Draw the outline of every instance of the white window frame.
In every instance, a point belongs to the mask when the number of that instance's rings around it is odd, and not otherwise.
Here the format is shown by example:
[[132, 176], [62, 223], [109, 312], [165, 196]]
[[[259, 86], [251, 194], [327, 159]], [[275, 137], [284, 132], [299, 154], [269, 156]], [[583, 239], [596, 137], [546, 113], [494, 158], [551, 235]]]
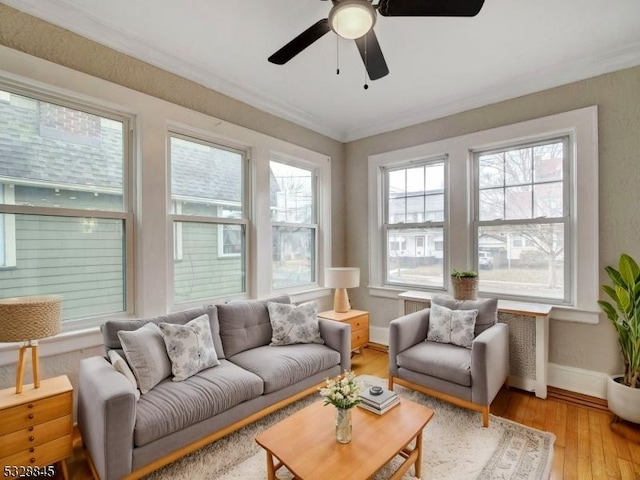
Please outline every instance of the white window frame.
[[[384, 200], [382, 185], [381, 167], [426, 157], [447, 154], [449, 159], [448, 184], [450, 194], [448, 200], [450, 228], [445, 247], [449, 264], [446, 268], [469, 269], [475, 264], [473, 217], [473, 151], [495, 148], [507, 144], [523, 143], [546, 137], [571, 135], [571, 162], [572, 176], [570, 190], [574, 211], [571, 221], [572, 237], [575, 241], [572, 274], [572, 305], [553, 305], [552, 318], [592, 324], [598, 323], [600, 311], [597, 304], [599, 296], [598, 233], [598, 164], [597, 105], [580, 109], [415, 146], [399, 150], [372, 155], [368, 160], [369, 195], [370, 289], [370, 295], [394, 298], [403, 290], [384, 285], [381, 238], [380, 231], [382, 227]], [[527, 299], [528, 303], [540, 303], [533, 299]]]
[[[442, 228], [443, 239], [447, 238], [448, 224], [447, 206], [448, 204], [448, 184], [447, 180], [448, 160], [445, 154], [438, 156], [420, 159], [414, 159], [408, 162], [389, 164], [381, 166], [381, 170], [384, 196], [383, 201], [383, 218], [381, 247], [383, 251], [382, 255], [384, 284], [392, 288], [404, 288], [409, 289], [420, 288], [418, 284], [401, 284], [388, 281], [388, 266], [387, 262], [388, 256], [387, 250], [389, 231], [394, 230], [421, 228]], [[388, 204], [389, 192], [388, 178], [390, 173], [394, 171], [408, 169], [412, 167], [435, 165], [436, 164], [443, 164], [444, 176], [443, 206], [444, 212], [442, 221], [425, 220], [421, 222], [391, 223], [389, 218]], [[432, 290], [444, 290], [446, 283], [446, 276], [447, 268], [446, 253], [443, 257], [443, 286], [439, 288], [434, 286], [428, 287]]]
[[[249, 213], [250, 209], [249, 178], [250, 167], [249, 169], [250, 156], [247, 149], [237, 146], [223, 143], [219, 139], [210, 137], [201, 132], [191, 132], [184, 129], [172, 128], [167, 131], [166, 139], [167, 151], [167, 170], [168, 180], [167, 184], [168, 220], [172, 226], [171, 231], [180, 237], [176, 240], [172, 234], [168, 240], [172, 246], [171, 251], [180, 253], [180, 258], [174, 260], [181, 260], [183, 252], [182, 237], [182, 224], [187, 222], [205, 224], [216, 225], [218, 240], [222, 239], [224, 225], [239, 225], [243, 227], [245, 236], [244, 249], [244, 259], [248, 260], [249, 230], [250, 220]], [[178, 210], [179, 201], [172, 199], [171, 182], [171, 138], [175, 138], [233, 152], [242, 155], [242, 216], [238, 218], [225, 218], [218, 216], [187, 215]], [[174, 309], [181, 309], [201, 305], [203, 301], [213, 301], [219, 298], [214, 292], [206, 298], [189, 300], [184, 302], [177, 302], [175, 298], [174, 273], [173, 262], [170, 262], [167, 281], [170, 286], [169, 290], [170, 302]], [[233, 295], [241, 298], [247, 295], [249, 271], [248, 261], [244, 261], [243, 290]], [[242, 256], [221, 254], [223, 252], [220, 241], [218, 241], [218, 257]], [[176, 212], [172, 213], [170, 206], [172, 202], [176, 202]], [[230, 295], [224, 295], [225, 299]]]
[[[120, 318], [125, 314], [130, 315], [135, 311], [134, 256], [134, 247], [133, 182], [133, 149], [131, 140], [134, 134], [135, 117], [111, 110], [107, 107], [95, 104], [84, 98], [76, 98], [65, 93], [42, 91], [31, 88], [12, 82], [0, 81], [0, 89], [39, 101], [51, 103], [121, 122], [123, 126], [123, 199], [122, 210], [116, 211], [51, 207], [8, 204], [0, 204], [0, 214], [29, 215], [80, 218], [92, 217], [102, 219], [121, 220], [124, 232], [124, 250], [123, 254], [125, 263], [124, 280], [125, 284], [124, 301], [124, 311], [78, 319], [63, 320], [62, 327], [63, 332], [78, 330], [99, 325], [109, 318]], [[14, 249], [14, 263], [16, 262]]]
[[[310, 282], [293, 286], [278, 288], [273, 288], [273, 263], [272, 264], [270, 281], [274, 292], [298, 291], [318, 286], [319, 282], [319, 220], [320, 215], [319, 208], [319, 189], [320, 177], [317, 166], [307, 161], [280, 153], [271, 153], [269, 160], [269, 166], [271, 161], [310, 171], [312, 176], [312, 184], [313, 206], [312, 211], [313, 219], [313, 223], [298, 223], [275, 221], [271, 220], [271, 215], [269, 215], [270, 225], [270, 237], [272, 237], [273, 227], [307, 228], [314, 230], [314, 254], [312, 270], [313, 270], [313, 277]], [[273, 251], [271, 252], [271, 262], [273, 262]]]
[[[16, 242], [15, 215], [9, 214], [3, 214], [0, 218], [0, 237], [2, 237], [2, 242], [0, 246], [2, 253], [0, 264], [0, 270], [7, 269], [11, 269], [16, 267]], [[13, 184], [0, 184], [0, 203], [10, 204], [14, 203], [15, 188]]]

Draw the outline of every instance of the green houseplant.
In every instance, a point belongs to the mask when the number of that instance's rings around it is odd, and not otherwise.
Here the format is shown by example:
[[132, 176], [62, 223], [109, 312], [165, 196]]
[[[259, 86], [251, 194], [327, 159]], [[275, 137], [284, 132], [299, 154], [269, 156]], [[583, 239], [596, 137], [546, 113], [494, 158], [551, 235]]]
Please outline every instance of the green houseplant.
[[607, 395], [609, 406], [613, 413], [622, 418], [640, 424], [640, 268], [634, 259], [627, 254], [621, 254], [619, 261], [618, 269], [608, 265], [605, 270], [614, 285], [602, 285], [602, 289], [614, 303], [604, 300], [597, 301], [602, 310], [611, 321], [617, 333], [624, 364], [624, 374], [610, 377], [607, 387]]
[[453, 295], [456, 300], [473, 300], [477, 298], [478, 286], [478, 273], [473, 270], [467, 270], [461, 271], [454, 268], [451, 273], [451, 279], [453, 290]]

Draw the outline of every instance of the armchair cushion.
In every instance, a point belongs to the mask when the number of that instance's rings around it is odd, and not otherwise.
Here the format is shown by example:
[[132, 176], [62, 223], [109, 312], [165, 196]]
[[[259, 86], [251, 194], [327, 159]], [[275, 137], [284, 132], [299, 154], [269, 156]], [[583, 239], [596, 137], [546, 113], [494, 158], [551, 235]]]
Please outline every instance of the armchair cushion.
[[440, 296], [432, 296], [431, 302], [432, 306], [437, 305], [445, 307], [454, 310], [479, 310], [476, 319], [474, 331], [476, 337], [489, 328], [497, 322], [498, 298], [493, 298], [474, 300], [456, 300], [450, 297]]
[[474, 329], [478, 310], [454, 310], [434, 304], [431, 309], [427, 335], [427, 341], [432, 341], [442, 343], [449, 343], [470, 349], [474, 338]]
[[471, 386], [471, 350], [454, 345], [427, 341], [418, 344], [398, 354], [396, 358], [398, 367], [415, 372], [453, 382], [466, 387]]

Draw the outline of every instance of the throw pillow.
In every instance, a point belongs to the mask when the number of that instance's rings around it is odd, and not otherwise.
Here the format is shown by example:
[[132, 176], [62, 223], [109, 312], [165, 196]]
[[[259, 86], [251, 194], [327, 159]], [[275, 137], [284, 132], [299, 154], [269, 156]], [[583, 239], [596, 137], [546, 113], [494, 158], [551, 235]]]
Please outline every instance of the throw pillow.
[[481, 333], [497, 323], [498, 298], [491, 298], [475, 300], [456, 300], [450, 297], [434, 295], [431, 300], [431, 305], [435, 304], [441, 306], [454, 310], [478, 310], [474, 331], [474, 335], [477, 336]]
[[317, 315], [317, 305], [314, 303], [308, 303], [297, 306], [279, 303], [269, 302], [267, 303], [272, 329], [272, 336], [270, 345], [278, 346], [305, 343], [312, 343], [325, 344], [320, 334]]
[[205, 314], [192, 320], [185, 325], [166, 323], [160, 323], [159, 327], [163, 335], [167, 353], [171, 362], [171, 368], [173, 375], [173, 381], [182, 381], [204, 369], [215, 366], [220, 365], [214, 345], [208, 315]]
[[449, 343], [470, 349], [474, 338], [474, 333], [475, 323], [478, 312], [477, 310], [453, 310], [432, 303], [429, 316], [429, 322], [427, 336], [427, 341], [442, 343]]
[[136, 402], [140, 397], [140, 392], [137, 387], [137, 382], [135, 376], [126, 361], [114, 350], [110, 350], [108, 353], [108, 357], [111, 363], [115, 370], [124, 375], [127, 379], [132, 385], [135, 391], [135, 396]]
[[118, 335], [128, 363], [136, 378], [138, 387], [143, 395], [148, 392], [156, 385], [171, 374], [171, 363], [168, 357], [162, 334], [158, 326], [153, 323], [148, 323], [135, 331], [119, 331]]

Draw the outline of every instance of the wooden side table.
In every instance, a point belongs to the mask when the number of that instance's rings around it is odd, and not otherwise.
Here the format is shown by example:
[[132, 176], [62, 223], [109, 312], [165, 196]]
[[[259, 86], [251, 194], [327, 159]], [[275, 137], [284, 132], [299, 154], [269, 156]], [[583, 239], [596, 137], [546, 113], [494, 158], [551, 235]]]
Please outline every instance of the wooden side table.
[[351, 350], [356, 351], [364, 355], [363, 348], [368, 345], [369, 339], [369, 314], [367, 311], [351, 310], [349, 312], [341, 313], [332, 310], [318, 313], [318, 317], [331, 320], [351, 324]]
[[73, 389], [66, 375], [42, 380], [39, 388], [35, 389], [32, 385], [27, 385], [21, 394], [15, 394], [15, 387], [0, 390], [0, 465], [0, 471], [5, 478], [20, 477], [54, 477], [56, 472], [53, 464], [59, 461], [64, 479], [68, 480], [68, 471], [65, 459], [72, 455], [73, 424], [72, 419]]

